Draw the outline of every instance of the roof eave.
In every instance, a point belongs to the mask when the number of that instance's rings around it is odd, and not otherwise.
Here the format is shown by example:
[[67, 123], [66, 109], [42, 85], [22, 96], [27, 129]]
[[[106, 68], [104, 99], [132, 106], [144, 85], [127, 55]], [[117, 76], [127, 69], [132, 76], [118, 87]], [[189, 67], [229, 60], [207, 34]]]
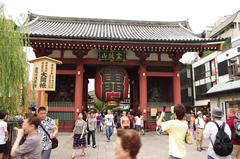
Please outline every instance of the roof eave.
[[106, 42], [106, 41], [118, 42], [135, 43], [164, 43], [169, 44], [167, 43], [182, 44], [203, 44], [220, 44], [224, 43], [225, 39], [221, 38], [217, 39], [185, 39], [187, 40], [181, 39], [163, 39], [157, 40], [159, 39], [153, 40], [147, 40], [129, 39], [122, 39], [104, 38], [89, 38], [83, 37], [85, 38], [76, 37], [72, 37], [70, 38], [66, 36], [56, 36], [38, 35], [29, 35], [30, 39], [46, 39], [59, 40], [60, 37], [62, 41], [63, 40], [72, 40], [89, 41], [100, 41]]

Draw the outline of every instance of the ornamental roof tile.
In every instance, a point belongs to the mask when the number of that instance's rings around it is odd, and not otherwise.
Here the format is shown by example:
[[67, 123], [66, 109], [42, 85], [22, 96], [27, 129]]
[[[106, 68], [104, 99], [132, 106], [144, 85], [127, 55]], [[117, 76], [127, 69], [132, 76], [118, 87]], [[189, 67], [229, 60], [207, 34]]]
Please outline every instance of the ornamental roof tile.
[[151, 42], [170, 42], [181, 43], [186, 42], [190, 43], [209, 42], [223, 41], [223, 39], [200, 38], [192, 32], [187, 21], [164, 22], [154, 21], [146, 21], [124, 20], [102, 19], [79, 18], [67, 17], [59, 17], [38, 15], [29, 13], [29, 22], [28, 26], [30, 37], [62, 38], [70, 39], [89, 40], [99, 40], [122, 41], [128, 41]]

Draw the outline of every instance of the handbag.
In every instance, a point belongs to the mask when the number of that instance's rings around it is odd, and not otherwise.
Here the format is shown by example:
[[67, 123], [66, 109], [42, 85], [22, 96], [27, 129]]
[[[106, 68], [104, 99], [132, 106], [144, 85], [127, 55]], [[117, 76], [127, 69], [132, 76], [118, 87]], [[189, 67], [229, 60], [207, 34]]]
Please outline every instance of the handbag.
[[40, 123], [40, 125], [41, 127], [47, 135], [51, 141], [52, 143], [52, 149], [54, 149], [58, 147], [58, 139], [56, 138], [51, 138], [49, 134], [44, 128]]
[[192, 133], [187, 130], [187, 131], [185, 135], [185, 143], [188, 144], [193, 144], [193, 138]]

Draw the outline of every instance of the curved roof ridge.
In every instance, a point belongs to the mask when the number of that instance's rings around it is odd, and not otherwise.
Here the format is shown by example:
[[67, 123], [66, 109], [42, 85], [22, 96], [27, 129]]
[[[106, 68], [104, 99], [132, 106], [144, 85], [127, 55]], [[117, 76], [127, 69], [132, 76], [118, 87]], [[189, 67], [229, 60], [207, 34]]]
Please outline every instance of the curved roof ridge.
[[179, 24], [180, 24], [185, 27], [189, 27], [188, 23], [186, 20], [180, 21], [155, 21], [139, 20], [135, 20], [111, 19], [92, 18], [88, 18], [70, 17], [66, 17], [52, 16], [40, 15], [29, 12], [28, 14], [30, 23], [33, 19], [34, 19], [38, 17], [38, 20], [56, 21], [71, 22], [77, 22], [82, 21], [80, 22], [97, 23], [102, 23], [115, 24], [119, 24], [126, 25], [124, 24], [131, 25], [141, 25], [160, 26], [158, 25], [165, 26], [179, 26]]

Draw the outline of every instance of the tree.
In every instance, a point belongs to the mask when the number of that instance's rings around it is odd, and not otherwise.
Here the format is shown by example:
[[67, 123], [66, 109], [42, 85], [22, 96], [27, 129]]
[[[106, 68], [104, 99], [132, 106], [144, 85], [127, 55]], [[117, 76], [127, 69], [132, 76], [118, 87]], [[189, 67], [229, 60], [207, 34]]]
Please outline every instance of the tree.
[[16, 26], [12, 20], [7, 19], [4, 13], [4, 9], [3, 4], [0, 4], [0, 108], [13, 114], [17, 112], [18, 107], [22, 105], [26, 105], [27, 101], [27, 94], [28, 70], [28, 65], [27, 61], [26, 54], [23, 50], [23, 47], [27, 45], [28, 41], [28, 37], [23, 31], [21, 26]]

